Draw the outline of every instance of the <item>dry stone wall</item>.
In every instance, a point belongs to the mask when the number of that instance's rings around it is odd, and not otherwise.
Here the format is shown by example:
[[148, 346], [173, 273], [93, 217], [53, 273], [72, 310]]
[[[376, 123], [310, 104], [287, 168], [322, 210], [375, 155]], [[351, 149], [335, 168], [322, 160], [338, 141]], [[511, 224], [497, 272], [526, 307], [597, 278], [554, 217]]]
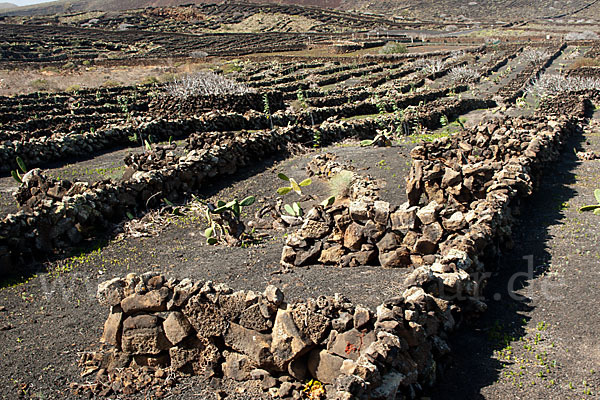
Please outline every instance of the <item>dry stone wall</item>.
[[[321, 123], [333, 116], [350, 117], [378, 113], [380, 108], [373, 101], [365, 100], [358, 103], [344, 104], [334, 106], [304, 109], [299, 112], [284, 110], [277, 111], [270, 116], [252, 109], [243, 115], [239, 113], [223, 113], [215, 111], [199, 114], [200, 110], [187, 110], [192, 114], [187, 116], [169, 115], [156, 119], [150, 119], [142, 116], [134, 118], [135, 122], [124, 124], [115, 124], [87, 133], [57, 134], [52, 137], [30, 138], [26, 141], [20, 140], [8, 140], [0, 144], [0, 171], [7, 171], [17, 168], [16, 157], [20, 156], [28, 167], [36, 167], [48, 162], [107, 149], [120, 145], [132, 145], [131, 138], [136, 137], [150, 138], [155, 142], [184, 138], [194, 132], [203, 132], [251, 129], [266, 129], [273, 126], [286, 126], [299, 123], [312, 125]], [[434, 126], [442, 114], [449, 116], [453, 112], [469, 111], [475, 108], [488, 107], [494, 103], [467, 99], [455, 99], [439, 108], [429, 105], [420, 114], [428, 127]], [[422, 101], [430, 101], [446, 95], [451, 91], [463, 91], [465, 87], [458, 86], [449, 88], [395, 98], [386, 98], [384, 102], [388, 111], [393, 110], [392, 103], [401, 108], [411, 105], [416, 105]], [[439, 111], [432, 119], [427, 117], [430, 110]], [[253, 108], [264, 107], [261, 99], [259, 104]]]
[[[315, 127], [298, 125], [259, 132], [226, 132], [227, 127], [236, 129], [265, 129], [272, 121], [277, 125], [286, 125], [290, 122], [298, 123], [299, 116], [294, 113], [277, 112], [269, 120], [263, 113], [223, 114], [213, 112], [192, 120], [172, 121], [160, 120], [143, 124], [138, 130], [122, 129], [96, 133], [98, 144], [93, 146], [83, 137], [64, 137], [64, 142], [72, 145], [49, 142], [36, 147], [22, 147], [22, 156], [30, 166], [40, 160], [34, 150], [48, 150], [62, 155], [74, 154], [78, 151], [93, 151], [106, 145], [106, 137], [114, 136], [117, 140], [126, 141], [135, 132], [144, 136], [153, 135], [163, 140], [171, 136], [178, 137], [195, 132], [188, 140], [189, 153], [182, 158], [175, 157], [170, 150], [154, 148], [151, 165], [139, 157], [128, 161], [131, 168], [122, 182], [103, 181], [92, 183], [77, 182], [60, 191], [60, 196], [46, 193], [52, 185], [46, 184], [40, 185], [38, 177], [30, 182], [27, 175], [24, 189], [34, 193], [24, 197], [33, 207], [8, 216], [0, 222], [0, 253], [3, 259], [1, 274], [15, 273], [14, 266], [26, 264], [37, 256], [77, 244], [87, 237], [94, 237], [96, 231], [140, 207], [146, 207], [150, 198], [176, 200], [194, 190], [198, 190], [210, 178], [233, 173], [239, 168], [271, 155], [285, 153], [288, 143], [312, 145], [316, 137], [320, 137], [320, 146], [349, 137], [360, 139], [373, 139], [383, 127], [391, 127], [396, 131], [405, 125], [404, 117], [394, 114], [386, 115], [376, 119], [325, 122]], [[489, 105], [486, 101], [452, 98], [445, 104], [427, 104], [429, 113], [421, 111], [413, 121], [428, 127], [438, 127], [441, 115], [449, 116]], [[317, 123], [340, 111], [340, 107], [333, 107], [322, 115], [306, 112], [300, 116]], [[18, 152], [10, 151], [0, 152], [9, 166]], [[366, 103], [360, 107], [374, 108], [374, 104]]]
[[558, 58], [563, 51], [568, 46], [564, 42], [562, 45], [550, 50], [550, 56], [542, 64], [538, 65], [528, 66], [521, 72], [517, 76], [498, 92], [498, 95], [507, 103], [514, 103], [518, 98], [522, 96], [529, 84], [543, 73], [545, 69], [551, 65], [556, 58]]
[[182, 98], [166, 95], [150, 103], [149, 107], [153, 115], [174, 115], [181, 116], [194, 115], [213, 110], [220, 110], [226, 112], [232, 112], [243, 113], [249, 110], [263, 111], [265, 106], [264, 101], [264, 95], [268, 100], [268, 104], [271, 111], [274, 112], [285, 108], [282, 92], [270, 91], [268, 92], [254, 92], [237, 95], [227, 95], [193, 96], [186, 98]]
[[[360, 226], [349, 231], [376, 231], [377, 226], [386, 228], [375, 247], [381, 243], [398, 260], [408, 256], [414, 268], [396, 297], [389, 299], [373, 310], [354, 305], [341, 295], [326, 296], [288, 304], [280, 290], [270, 285], [262, 292], [238, 291], [210, 282], [180, 281], [151, 273], [110, 280], [99, 286], [98, 300], [112, 311], [105, 325], [104, 339], [113, 349], [89, 357], [84, 361], [88, 366], [102, 364], [109, 375], [132, 365], [169, 366], [186, 373], [220, 375], [237, 380], [261, 379], [264, 390], [288, 399], [304, 378], [313, 377], [325, 383], [328, 399], [392, 399], [399, 395], [412, 398], [423, 385], [431, 384], [436, 376], [436, 365], [450, 350], [445, 340], [464, 312], [483, 312], [481, 272], [485, 272], [487, 259], [498, 251], [500, 244], [510, 239], [511, 210], [534, 189], [544, 166], [556, 159], [566, 138], [578, 131], [579, 118], [590, 104], [580, 99], [574, 115], [505, 118], [485, 123], [468, 131], [418, 146], [412, 150], [413, 165], [407, 183], [408, 202], [396, 208], [377, 200], [376, 188], [359, 178], [354, 180], [350, 201], [327, 209], [317, 207], [307, 213], [304, 224], [287, 244], [311, 240], [312, 247], [321, 242], [320, 253], [341, 243], [350, 250], [358, 250], [355, 239], [341, 230], [340, 226]], [[313, 171], [335, 172], [342, 168], [324, 155], [311, 166]], [[312, 263], [323, 261], [314, 253]], [[394, 240], [385, 239], [392, 232]], [[409, 266], [401, 262], [396, 267]]]
[[[24, 195], [25, 200], [36, 206], [32, 211], [22, 210], [0, 221], [0, 251], [4, 261], [0, 273], [5, 274], [17, 272], [13, 268], [17, 265], [24, 265], [37, 255], [44, 254], [76, 244], [86, 237], [93, 237], [96, 230], [106, 226], [111, 221], [120, 219], [129, 211], [135, 212], [137, 207], [145, 208], [149, 199], [160, 192], [160, 199], [178, 200], [191, 191], [200, 189], [208, 179], [233, 173], [239, 168], [271, 155], [285, 153], [288, 143], [312, 144], [316, 132], [320, 134], [323, 145], [348, 137], [355, 137], [359, 139], [373, 138], [380, 126], [378, 121], [365, 120], [329, 123], [313, 128], [298, 126], [258, 132], [217, 132], [205, 134], [205, 138], [196, 141], [198, 147], [182, 157], [158, 165], [162, 168], [146, 171], [135, 171], [123, 182], [102, 181], [93, 183], [76, 182], [57, 196], [47, 192], [55, 185], [48, 183], [39, 183], [47, 179], [35, 169], [24, 176], [24, 190], [34, 194]], [[203, 148], [206, 141], [214, 144]]]

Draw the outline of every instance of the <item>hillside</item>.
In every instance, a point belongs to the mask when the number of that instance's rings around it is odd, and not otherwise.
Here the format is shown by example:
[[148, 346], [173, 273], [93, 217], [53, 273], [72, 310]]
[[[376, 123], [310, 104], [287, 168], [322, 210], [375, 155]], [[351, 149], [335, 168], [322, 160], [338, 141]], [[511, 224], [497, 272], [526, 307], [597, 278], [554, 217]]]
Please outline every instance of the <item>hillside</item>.
[[[561, 2], [550, 0], [542, 0], [534, 2], [523, 0], [479, 0], [470, 2], [459, 0], [384, 0], [378, 1], [362, 0], [257, 0], [253, 3], [266, 3], [289, 4], [365, 12], [426, 20], [514, 20], [533, 19], [543, 17], [572, 17], [576, 19], [600, 19], [600, 0], [569, 0]], [[224, 1], [196, 0], [86, 0], [72, 1], [63, 0], [55, 2], [21, 8], [4, 13], [4, 15], [43, 15], [69, 13], [97, 10], [108, 11], [116, 11], [148, 7], [159, 7], [183, 5], [193, 3], [198, 4], [215, 2], [222, 3]]]
[[9, 3], [0, 3], [0, 9], [5, 9], [16, 8], [17, 6], [15, 4]]
[[13, 15], [4, 17], [3, 22], [9, 24], [50, 25], [58, 25], [85, 28], [93, 28], [113, 30], [138, 29], [154, 31], [190, 33], [194, 34], [201, 33], [266, 32], [329, 32], [334, 33], [364, 31], [383, 29], [402, 29], [402, 24], [380, 16], [352, 13], [330, 8], [320, 8], [286, 4], [262, 4], [243, 2], [229, 2], [227, 3], [208, 3], [186, 6], [141, 8], [117, 11], [73, 11], [58, 15], [41, 15], [25, 16]]
[[348, 10], [367, 12], [391, 14], [399, 16], [414, 17], [425, 19], [447, 19], [503, 20], [521, 20], [526, 19], [572, 17], [578, 19], [600, 19], [600, 5], [598, 0], [569, 0], [558, 2], [551, 0], [528, 1], [524, 0], [481, 0], [473, 1], [451, 0], [389, 0], [375, 1], [353, 0], [343, 0], [338, 8]]

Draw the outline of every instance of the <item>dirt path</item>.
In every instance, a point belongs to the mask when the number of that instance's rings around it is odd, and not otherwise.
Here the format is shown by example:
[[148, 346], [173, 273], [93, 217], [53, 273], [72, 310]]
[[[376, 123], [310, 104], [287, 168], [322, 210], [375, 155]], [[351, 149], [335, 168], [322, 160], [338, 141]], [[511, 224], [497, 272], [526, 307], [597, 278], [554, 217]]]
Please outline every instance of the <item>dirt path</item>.
[[563, 157], [545, 176], [537, 193], [526, 204], [514, 236], [515, 248], [500, 258], [497, 275], [493, 276], [487, 294], [489, 309], [481, 319], [466, 325], [454, 335], [451, 344], [453, 349], [451, 366], [444, 372], [445, 377], [429, 395], [433, 399], [597, 399], [600, 394], [600, 352], [598, 348], [597, 334], [600, 327], [600, 317], [598, 313], [597, 296], [600, 285], [599, 216], [578, 211], [581, 206], [595, 203], [593, 191], [600, 187], [600, 160], [580, 161], [574, 156], [574, 149], [600, 152], [600, 116], [597, 112], [582, 138], [574, 139], [566, 146]]

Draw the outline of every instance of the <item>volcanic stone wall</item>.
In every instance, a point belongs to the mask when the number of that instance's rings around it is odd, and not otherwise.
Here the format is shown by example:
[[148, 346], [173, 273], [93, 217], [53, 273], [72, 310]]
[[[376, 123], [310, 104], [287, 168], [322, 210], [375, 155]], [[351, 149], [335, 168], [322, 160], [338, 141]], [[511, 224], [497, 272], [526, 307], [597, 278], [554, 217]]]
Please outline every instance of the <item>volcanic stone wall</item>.
[[[331, 117], [348, 117], [378, 113], [380, 108], [372, 101], [368, 99], [357, 103], [343, 104], [336, 106], [304, 109], [297, 113], [286, 110], [278, 111], [269, 116], [261, 112], [251, 109], [243, 114], [212, 111], [198, 115], [201, 108], [194, 106], [188, 109], [179, 109], [179, 113], [190, 115], [166, 115], [161, 118], [148, 120], [144, 117], [134, 117], [133, 122], [125, 124], [115, 124], [87, 133], [56, 134], [48, 137], [7, 140], [0, 144], [0, 171], [7, 171], [17, 168], [16, 157], [21, 157], [28, 167], [36, 167], [47, 162], [108, 149], [120, 145], [132, 145], [131, 138], [150, 138], [155, 142], [165, 141], [172, 137], [176, 139], [184, 138], [194, 132], [266, 129], [272, 126], [286, 126], [291, 123], [319, 124]], [[432, 127], [439, 123], [439, 116], [444, 115], [449, 117], [455, 113], [490, 106], [493, 102], [477, 100], [455, 98], [446, 102], [430, 104], [420, 111], [418, 118], [423, 121], [429, 121], [424, 126]], [[423, 101], [430, 101], [448, 94], [451, 90], [462, 91], [465, 87], [458, 86], [453, 88], [437, 90], [394, 98], [386, 98], [384, 102], [388, 111], [393, 110], [392, 103], [401, 108], [411, 105], [416, 105]], [[336, 99], [333, 104], [340, 102], [347, 94]], [[259, 104], [252, 108], [264, 107], [261, 99]], [[426, 116], [431, 112], [437, 113], [432, 118]], [[276, 103], [279, 95], [273, 94]], [[244, 106], [237, 111], [245, 111]]]
[[[210, 178], [233, 173], [239, 168], [271, 155], [285, 153], [288, 143], [312, 143], [316, 133], [320, 133], [322, 145], [351, 136], [361, 139], [373, 137], [380, 126], [378, 121], [366, 120], [335, 123], [326, 123], [317, 128], [297, 126], [257, 132], [218, 132], [211, 135], [219, 140], [207, 148], [197, 148], [166, 167], [150, 171], [136, 171], [130, 178], [121, 182], [103, 181], [93, 183], [77, 182], [65, 187], [65, 183], [50, 182], [37, 170], [33, 170], [24, 176], [19, 198], [23, 199], [22, 205], [33, 205], [7, 217], [0, 222], [0, 255], [4, 255], [1, 274], [14, 273], [13, 266], [26, 264], [32, 257], [76, 244], [86, 237], [94, 236], [96, 230], [106, 226], [110, 221], [121, 219], [129, 209], [133, 211], [139, 206], [144, 207], [150, 198], [160, 192], [160, 198], [179, 199], [190, 191], [199, 189]], [[198, 145], [203, 146], [204, 140]]]
[[501, 96], [506, 103], [514, 103], [518, 98], [522, 96], [529, 84], [543, 73], [545, 69], [551, 65], [556, 58], [558, 58], [568, 44], [564, 43], [550, 51], [550, 56], [542, 64], [530, 66], [521, 71], [517, 76], [498, 92], [498, 95]]
[[[411, 153], [414, 163], [407, 184], [408, 202], [395, 209], [378, 201], [365, 181], [358, 178], [353, 182], [358, 194], [346, 207], [314, 208], [308, 212], [303, 225], [291, 242], [320, 241], [322, 248], [338, 244], [352, 248], [357, 238], [341, 232], [341, 226], [358, 225], [354, 229], [367, 245], [366, 225], [386, 226], [382, 240], [393, 257], [408, 259], [416, 267], [407, 279], [401, 293], [372, 310], [351, 303], [340, 294], [287, 304], [280, 289], [269, 285], [263, 292], [237, 291], [209, 282], [179, 281], [151, 273], [107, 281], [99, 286], [98, 297], [101, 303], [112, 309], [105, 326], [104, 341], [114, 346], [114, 350], [91, 358], [89, 364], [104, 360], [109, 375], [132, 364], [165, 365], [189, 373], [222, 375], [236, 380], [261, 379], [264, 388], [286, 399], [304, 378], [312, 377], [326, 384], [328, 398], [347, 399], [388, 399], [400, 394], [411, 397], [423, 384], [429, 384], [436, 378], [436, 363], [450, 350], [445, 340], [464, 312], [479, 312], [486, 308], [481, 299], [482, 281], [478, 278], [486, 269], [485, 261], [498, 250], [498, 246], [510, 238], [511, 210], [532, 191], [544, 165], [556, 159], [566, 138], [577, 131], [576, 116], [545, 116], [494, 121], [465, 132], [416, 147]], [[337, 231], [329, 235], [322, 229], [329, 218]], [[589, 103], [580, 102], [579, 115]]]
[[264, 100], [266, 96], [270, 110], [274, 112], [285, 108], [282, 92], [269, 91], [271, 92], [254, 92], [237, 95], [227, 95], [193, 96], [186, 98], [182, 98], [170, 96], [164, 96], [150, 104], [150, 111], [157, 115], [176, 115], [180, 116], [189, 115], [196, 115], [200, 113], [215, 110], [219, 110], [227, 112], [244, 112], [250, 110], [263, 111], [265, 107]]

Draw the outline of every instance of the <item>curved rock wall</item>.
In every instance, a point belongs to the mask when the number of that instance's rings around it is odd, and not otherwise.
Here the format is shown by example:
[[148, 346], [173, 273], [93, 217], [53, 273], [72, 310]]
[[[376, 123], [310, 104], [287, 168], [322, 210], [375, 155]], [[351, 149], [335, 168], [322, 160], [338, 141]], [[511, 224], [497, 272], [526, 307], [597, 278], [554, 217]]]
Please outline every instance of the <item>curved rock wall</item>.
[[[382, 212], [374, 197], [363, 191], [361, 198], [374, 201], [372, 209], [348, 206], [348, 223], [392, 223], [391, 230], [409, 251], [415, 268], [396, 297], [371, 310], [350, 303], [339, 294], [287, 304], [282, 293], [271, 285], [263, 293], [241, 291], [235, 292], [225, 286], [210, 283], [170, 280], [152, 273], [107, 281], [99, 286], [98, 299], [112, 309], [105, 326], [104, 340], [114, 346], [114, 350], [88, 360], [88, 365], [103, 359], [119, 360], [118, 367], [154, 359], [163, 356], [159, 362], [189, 373], [213, 373], [240, 380], [259, 377], [274, 394], [289, 395], [289, 378], [298, 381], [310, 376], [326, 383], [328, 399], [391, 399], [400, 394], [411, 398], [423, 384], [431, 384], [436, 376], [436, 363], [450, 351], [445, 339], [454, 328], [461, 313], [483, 311], [486, 305], [481, 301], [482, 282], [478, 279], [487, 266], [482, 262], [498, 250], [499, 245], [510, 238], [511, 209], [532, 192], [544, 166], [556, 159], [566, 138], [578, 131], [576, 116], [546, 116], [492, 121], [465, 132], [418, 146], [411, 152], [414, 162], [407, 184], [408, 202], [390, 213]], [[320, 231], [314, 223], [320, 221], [324, 210], [309, 211], [302, 232], [311, 233]], [[405, 224], [394, 229], [392, 212]], [[590, 104], [580, 100], [578, 115]], [[442, 230], [433, 243], [429, 232]], [[425, 239], [432, 245], [418, 245]]]

